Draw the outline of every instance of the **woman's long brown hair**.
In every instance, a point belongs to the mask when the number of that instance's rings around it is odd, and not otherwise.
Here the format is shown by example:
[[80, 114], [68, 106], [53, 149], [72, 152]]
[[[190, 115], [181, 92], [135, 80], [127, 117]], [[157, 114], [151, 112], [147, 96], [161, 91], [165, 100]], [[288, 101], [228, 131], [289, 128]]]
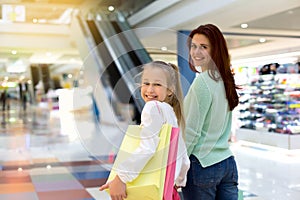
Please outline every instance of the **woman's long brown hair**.
[[[195, 29], [191, 31], [188, 38], [187, 43], [189, 50], [191, 49], [191, 43], [192, 39], [195, 34], [201, 34], [206, 36], [210, 42], [211, 46], [211, 61], [208, 70], [210, 77], [216, 81], [221, 77], [224, 83], [226, 93], [226, 97], [228, 101], [230, 110], [231, 112], [239, 103], [239, 98], [236, 89], [240, 89], [240, 87], [236, 85], [230, 66], [231, 66], [229, 53], [225, 39], [219, 28], [212, 24], [205, 24], [207, 25], [202, 25]], [[190, 54], [189, 57], [189, 64], [192, 71], [198, 72], [193, 64]]]

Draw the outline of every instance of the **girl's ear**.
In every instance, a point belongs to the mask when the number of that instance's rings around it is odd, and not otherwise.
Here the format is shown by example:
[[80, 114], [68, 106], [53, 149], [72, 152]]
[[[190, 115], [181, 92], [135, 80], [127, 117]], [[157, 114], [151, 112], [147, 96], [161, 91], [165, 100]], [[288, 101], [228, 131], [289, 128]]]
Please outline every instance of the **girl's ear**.
[[168, 89], [168, 92], [167, 94], [170, 98], [173, 94], [173, 90], [172, 89]]

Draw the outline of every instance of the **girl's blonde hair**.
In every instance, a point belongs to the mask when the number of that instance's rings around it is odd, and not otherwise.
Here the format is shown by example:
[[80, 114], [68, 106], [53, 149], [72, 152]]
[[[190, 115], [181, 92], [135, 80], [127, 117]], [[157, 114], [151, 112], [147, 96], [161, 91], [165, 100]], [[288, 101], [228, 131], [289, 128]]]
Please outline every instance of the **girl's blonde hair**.
[[164, 70], [167, 78], [167, 87], [171, 92], [172, 90], [172, 94], [167, 96], [165, 100], [166, 103], [170, 104], [173, 108], [174, 111], [177, 118], [178, 124], [180, 127], [182, 132], [182, 134], [185, 129], [185, 121], [183, 113], [183, 95], [180, 78], [179, 68], [175, 64], [163, 62], [164, 61], [154, 61], [144, 65], [143, 68], [152, 67], [156, 67], [161, 69]]

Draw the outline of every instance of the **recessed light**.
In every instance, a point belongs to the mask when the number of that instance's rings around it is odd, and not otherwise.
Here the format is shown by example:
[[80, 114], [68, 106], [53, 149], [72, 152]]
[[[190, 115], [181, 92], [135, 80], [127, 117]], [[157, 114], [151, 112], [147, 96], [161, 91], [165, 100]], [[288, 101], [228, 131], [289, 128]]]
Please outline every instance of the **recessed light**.
[[248, 28], [248, 24], [244, 23], [242, 25], [241, 23], [241, 28], [245, 29]]
[[266, 39], [265, 38], [261, 38], [260, 37], [259, 42], [262, 43], [266, 42]]
[[17, 53], [17, 51], [16, 50], [12, 50], [11, 53], [11, 54], [16, 55]]
[[115, 7], [114, 9], [114, 6], [109, 6], [108, 9], [110, 12], [114, 11]]
[[168, 50], [167, 47], [163, 46], [164, 47], [161, 47], [162, 52], [163, 51], [167, 51]]

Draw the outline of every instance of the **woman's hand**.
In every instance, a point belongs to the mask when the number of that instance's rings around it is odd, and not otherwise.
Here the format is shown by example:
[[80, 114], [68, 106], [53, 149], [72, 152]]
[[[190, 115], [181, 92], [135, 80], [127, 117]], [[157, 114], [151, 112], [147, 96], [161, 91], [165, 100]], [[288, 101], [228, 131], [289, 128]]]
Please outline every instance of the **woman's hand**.
[[126, 198], [127, 198], [126, 189], [126, 184], [122, 182], [118, 175], [112, 181], [108, 182], [100, 187], [99, 190], [102, 191], [105, 189], [109, 189], [112, 200], [122, 200]]

